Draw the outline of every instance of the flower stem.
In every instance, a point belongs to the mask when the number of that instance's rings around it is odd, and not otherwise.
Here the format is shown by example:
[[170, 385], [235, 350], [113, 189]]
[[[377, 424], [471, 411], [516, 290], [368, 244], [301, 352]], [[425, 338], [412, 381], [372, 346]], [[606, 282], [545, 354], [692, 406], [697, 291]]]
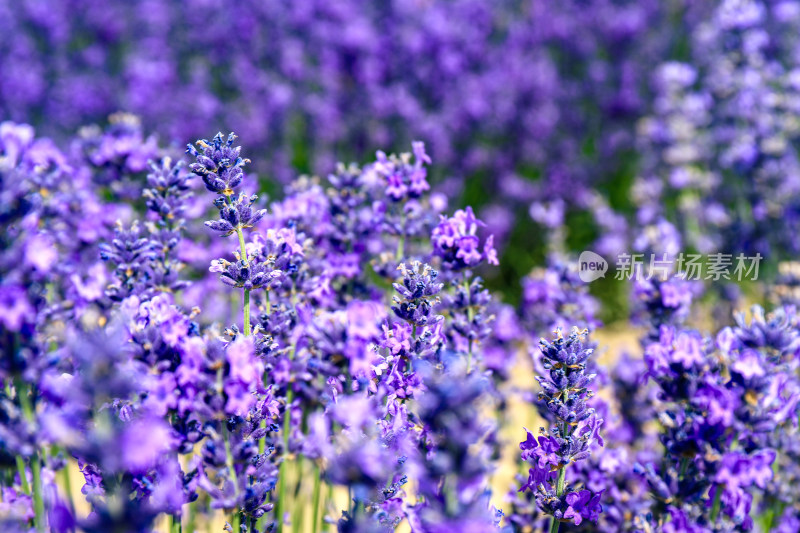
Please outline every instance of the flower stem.
[[680, 461], [679, 477], [679, 481], [682, 481], [685, 477], [689, 464], [689, 459], [685, 457], [683, 457]]
[[[226, 464], [229, 470], [229, 474], [231, 477], [231, 484], [233, 482], [235, 494], [239, 494], [238, 481], [230, 443], [230, 435], [227, 429], [226, 423], [223, 420], [223, 433], [224, 445], [226, 456]], [[233, 532], [238, 533], [240, 529], [239, 526], [239, 514], [238, 509], [234, 509], [231, 518], [231, 523], [233, 528]]]
[[235, 468], [230, 444], [229, 439], [229, 433], [225, 429], [224, 444], [226, 455], [226, 463], [231, 477], [231, 481], [237, 489], [237, 493], [238, 491], [237, 476]]
[[312, 501], [313, 499], [313, 512], [312, 531], [320, 531], [320, 528], [318, 527], [319, 521], [320, 494], [321, 492], [321, 470], [318, 464], [315, 463], [315, 475]]
[[278, 531], [283, 531], [283, 515], [286, 509], [286, 477], [288, 473], [289, 443], [290, 422], [291, 418], [291, 404], [293, 400], [293, 390], [290, 383], [287, 390], [286, 405], [284, 414], [283, 431], [284, 457], [279, 469], [279, 497], [276, 503], [276, 519], [278, 523]]
[[[69, 470], [69, 462], [66, 458], [65, 461], [64, 468], [60, 472], [61, 481], [70, 510], [74, 512], [75, 508], [73, 496], [71, 486], [71, 480]], [[53, 452], [57, 454], [57, 450], [54, 446]]]
[[19, 455], [15, 457], [18, 473], [20, 478], [20, 482], [23, 490], [26, 495], [30, 495], [31, 492], [29, 484], [27, 479], [27, 475], [25, 463], [23, 457]]
[[402, 260], [404, 253], [405, 238], [405, 234], [401, 234], [398, 243], [396, 251], [396, 261], [399, 262]]
[[[295, 486], [294, 501], [299, 502], [299, 494], [302, 489], [302, 480], [304, 479], [303, 472], [303, 456], [299, 454], [295, 463], [297, 475], [297, 481]], [[302, 528], [302, 523], [305, 509], [299, 505], [296, 504], [292, 518], [292, 529], [293, 533], [299, 533]]]
[[565, 478], [566, 466], [563, 466], [559, 471], [557, 482], [556, 492], [557, 496], [561, 497], [564, 493], [565, 483]]
[[[469, 280], [465, 275], [464, 286], [466, 295], [469, 299], [467, 307], [468, 325], [468, 331], [471, 331], [472, 323], [474, 318], [470, 295], [470, 284]], [[471, 371], [471, 367], [473, 352], [473, 340], [470, 333], [467, 333], [470, 335], [468, 339], [468, 354], [466, 371], [468, 375]]]
[[244, 289], [243, 319], [244, 325], [244, 336], [250, 336], [251, 332], [250, 317], [250, 289]]
[[[565, 488], [565, 483], [566, 465], [563, 465], [559, 470], [557, 481], [556, 490], [556, 495], [559, 499], [563, 496]], [[550, 530], [549, 528], [550, 533], [557, 533], [559, 529], [560, 525], [560, 521], [553, 516], [551, 519]]]
[[[328, 487], [327, 501], [328, 505], [333, 506], [334, 502], [334, 495], [333, 484], [329, 484]], [[328, 528], [329, 531], [335, 531], [336, 527], [332, 520]], [[327, 506], [326, 511], [327, 513]]]
[[[244, 336], [250, 336], [251, 332], [250, 323], [250, 289], [244, 289], [243, 319], [244, 325]], [[236, 231], [239, 239], [241, 259], [245, 264], [248, 264], [248, 260], [244, 236], [241, 227], [237, 226]]]
[[195, 533], [195, 529], [197, 508], [197, 500], [189, 503], [188, 506], [187, 529], [188, 533]]
[[171, 519], [171, 526], [170, 533], [182, 533], [181, 515], [170, 515]]
[[[42, 496], [41, 473], [41, 466], [38, 453], [35, 451], [30, 460], [33, 485], [32, 490], [35, 518], [35, 526], [37, 531], [41, 532], [45, 532], [44, 513], [44, 504]], [[28, 423], [33, 424], [35, 420], [33, 409], [28, 396], [28, 389], [27, 384], [20, 379], [15, 382], [18, 397], [23, 414]], [[27, 480], [24, 481], [23, 487], [27, 484]], [[24, 465], [22, 473], [24, 475]]]
[[721, 497], [723, 490], [721, 486], [717, 484], [710, 517], [710, 519], [712, 524], [716, 522], [720, 510], [721, 502]]
[[33, 482], [33, 497], [36, 527], [37, 532], [45, 532], [44, 504], [42, 496], [41, 473], [41, 465], [38, 452], [31, 455], [31, 467]]

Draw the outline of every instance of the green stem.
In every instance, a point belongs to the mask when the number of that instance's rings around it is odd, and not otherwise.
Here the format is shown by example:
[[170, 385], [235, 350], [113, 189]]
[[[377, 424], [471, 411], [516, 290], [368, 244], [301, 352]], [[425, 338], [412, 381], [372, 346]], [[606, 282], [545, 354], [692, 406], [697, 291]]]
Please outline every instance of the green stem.
[[18, 473], [20, 478], [20, 482], [23, 490], [26, 495], [30, 495], [31, 493], [30, 487], [27, 478], [26, 468], [24, 460], [22, 456], [18, 455], [15, 457]]
[[443, 484], [442, 491], [445, 496], [446, 511], [452, 516], [458, 513], [458, 495], [451, 476], [446, 475], [443, 480]]
[[60, 471], [61, 480], [66, 496], [67, 501], [71, 511], [75, 509], [73, 496], [71, 486], [71, 480], [69, 470], [69, 463], [68, 459], [65, 463], [64, 468]]
[[396, 261], [399, 262], [402, 260], [404, 254], [405, 234], [402, 234], [399, 239], [396, 251]]
[[[334, 491], [333, 486], [331, 483], [329, 486], [328, 484], [328, 489], [327, 502], [332, 506], [335, 504], [334, 499]], [[335, 531], [336, 527], [332, 520], [329, 524], [328, 530], [331, 531]]]
[[[32, 490], [35, 518], [35, 526], [38, 532], [45, 532], [44, 513], [44, 504], [42, 496], [41, 473], [41, 465], [38, 452], [34, 452], [30, 459], [33, 485]], [[23, 414], [27, 422], [31, 424], [35, 424], [35, 418], [31, 402], [28, 396], [28, 389], [27, 384], [20, 379], [15, 382], [18, 397]]]
[[556, 493], [557, 496], [560, 497], [564, 494], [566, 466], [563, 466], [559, 471], [557, 482]]
[[[75, 508], [71, 485], [69, 470], [69, 460], [65, 453], [64, 468], [59, 473], [60, 483], [65, 494], [65, 497], [71, 511], [74, 513]], [[50, 451], [50, 456], [53, 457], [57, 456], [61, 451], [57, 445], [52, 445]]]
[[[557, 481], [556, 490], [556, 495], [559, 499], [563, 496], [565, 488], [565, 483], [566, 465], [563, 465], [559, 470]], [[551, 520], [549, 532], [552, 533], [557, 533], [559, 529], [560, 525], [560, 521], [553, 516]]]
[[[251, 332], [250, 325], [250, 289], [244, 289], [243, 319], [244, 323], [244, 336], [250, 336]], [[240, 246], [240, 250], [241, 260], [247, 265], [249, 261], [247, 254], [246, 246], [242, 230], [241, 225], [237, 225], [236, 230]], [[230, 197], [227, 197], [229, 202], [230, 204]]]
[[45, 532], [44, 502], [42, 496], [41, 471], [41, 465], [38, 453], [34, 453], [31, 457], [31, 467], [33, 482], [33, 496], [36, 530], [39, 532]]
[[685, 457], [684, 457], [680, 459], [679, 477], [679, 481], [682, 481], [685, 477], [689, 464], [689, 459]]
[[[471, 371], [471, 367], [473, 354], [473, 339], [470, 337], [468, 340], [468, 349], [467, 366], [466, 371], [468, 375]], [[471, 303], [471, 299], [469, 299], [467, 308], [468, 322], [468, 329], [471, 328], [472, 323], [474, 318], [473, 311]], [[464, 286], [466, 293], [468, 299], [470, 295], [470, 284], [468, 279], [464, 279]]]
[[197, 509], [197, 500], [196, 500], [188, 504], [187, 530], [190, 533], [195, 533], [195, 529]]
[[244, 289], [243, 319], [244, 325], [244, 336], [251, 336], [250, 311], [250, 289]]
[[[266, 313], [268, 317], [271, 312], [271, 301], [270, 292], [268, 288], [265, 290], [266, 296]], [[259, 454], [265, 454], [266, 445], [266, 435], [259, 439]], [[262, 382], [265, 389], [268, 385], [269, 380], [266, 369], [262, 377]], [[266, 420], [262, 420], [260, 424], [261, 428], [266, 428], [267, 424]]]
[[[226, 423], [223, 420], [223, 432], [224, 446], [226, 454], [226, 464], [232, 481], [236, 495], [239, 491], [238, 486], [238, 481], [235, 467], [230, 442], [230, 435], [227, 429]], [[232, 514], [231, 521], [234, 533], [238, 533], [240, 529], [239, 526], [239, 514], [238, 509], [234, 509]]]
[[353, 493], [352, 486], [348, 486], [348, 498], [347, 509], [350, 510], [352, 516], [353, 497]]
[[283, 429], [284, 456], [279, 468], [279, 497], [276, 503], [276, 518], [278, 522], [278, 532], [283, 531], [283, 515], [286, 509], [286, 477], [288, 474], [289, 442], [289, 438], [291, 414], [291, 406], [293, 399], [293, 390], [290, 383], [287, 390], [286, 406], [284, 414]]
[[722, 486], [717, 485], [712, 507], [710, 518], [712, 524], [716, 522], [720, 510], [721, 502], [721, 497], [723, 490]]
[[246, 265], [248, 262], [248, 260], [244, 236], [240, 226], [237, 226], [236, 230], [240, 246], [240, 250], [241, 258]]
[[224, 432], [224, 444], [226, 455], [226, 464], [229, 470], [229, 474], [231, 477], [231, 481], [238, 492], [237, 474], [236, 473], [232, 452], [229, 440], [229, 435], [226, 428]]
[[299, 533], [301, 530], [302, 522], [302, 518], [304, 514], [304, 506], [296, 505], [299, 500], [299, 494], [302, 488], [303, 472], [303, 459], [302, 455], [298, 455], [297, 459], [295, 462], [297, 475], [297, 479], [294, 496], [295, 506], [292, 518], [292, 529], [293, 533]]
[[318, 464], [315, 464], [315, 475], [312, 500], [313, 502], [313, 511], [312, 532], [320, 531], [319, 524], [319, 512], [321, 488], [321, 470]]
[[171, 520], [171, 524], [170, 533], [182, 533], [182, 528], [181, 519], [180, 515], [170, 515]]

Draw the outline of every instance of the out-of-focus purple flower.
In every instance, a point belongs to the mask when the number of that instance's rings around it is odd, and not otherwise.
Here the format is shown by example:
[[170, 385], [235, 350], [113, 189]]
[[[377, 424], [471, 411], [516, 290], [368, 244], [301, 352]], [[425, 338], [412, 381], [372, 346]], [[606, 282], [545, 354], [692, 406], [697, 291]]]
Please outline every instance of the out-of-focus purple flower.
[[150, 418], [140, 418], [126, 425], [121, 436], [119, 453], [121, 454], [121, 463], [124, 468], [132, 472], [139, 473], [152, 469], [163, 455], [169, 452], [171, 448], [171, 431], [168, 425], [160, 418], [152, 417]]
[[264, 371], [264, 365], [256, 356], [252, 340], [247, 337], [239, 337], [226, 348], [226, 358], [229, 366], [229, 370], [224, 383], [224, 389], [228, 398], [225, 411], [240, 416], [245, 416], [258, 399], [253, 394], [261, 388], [262, 378]]
[[493, 265], [498, 265], [497, 255], [493, 242], [493, 236], [488, 236], [482, 243], [478, 233], [479, 228], [486, 225], [476, 218], [470, 206], [464, 210], [459, 210], [450, 218], [442, 216], [439, 224], [433, 231], [431, 238], [435, 253], [442, 258], [444, 265], [453, 270], [458, 270], [475, 267], [483, 261]]

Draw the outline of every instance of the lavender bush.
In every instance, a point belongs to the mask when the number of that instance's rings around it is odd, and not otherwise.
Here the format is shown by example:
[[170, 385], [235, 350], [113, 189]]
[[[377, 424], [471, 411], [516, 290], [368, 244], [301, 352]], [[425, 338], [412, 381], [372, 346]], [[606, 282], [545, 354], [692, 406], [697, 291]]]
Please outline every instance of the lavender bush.
[[[0, 525], [8, 532], [382, 532], [447, 533], [595, 531], [680, 532], [796, 531], [800, 522], [800, 356], [796, 222], [798, 3], [793, 1], [561, 2], [286, 3], [44, 2], [0, 3], [0, 278]], [[762, 254], [762, 276], [742, 282], [723, 276], [692, 277], [681, 253]], [[590, 282], [576, 252], [589, 245], [611, 263], [619, 252], [664, 258], [667, 268], [646, 261], [624, 274]], [[236, 134], [211, 133], [235, 125]]]

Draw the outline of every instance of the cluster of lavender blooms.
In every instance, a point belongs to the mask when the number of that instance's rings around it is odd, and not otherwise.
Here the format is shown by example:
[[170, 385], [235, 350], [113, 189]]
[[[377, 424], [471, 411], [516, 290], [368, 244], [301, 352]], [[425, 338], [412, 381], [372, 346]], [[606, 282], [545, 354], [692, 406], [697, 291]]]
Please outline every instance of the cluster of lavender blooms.
[[676, 223], [687, 244], [701, 251], [740, 251], [791, 258], [797, 251], [797, 213], [798, 161], [795, 147], [800, 133], [796, 117], [800, 100], [798, 89], [798, 44], [796, 36], [800, 21], [800, 4], [791, 1], [729, 0], [718, 3], [712, 13], [694, 28], [689, 41], [690, 57], [679, 61], [666, 61], [656, 69], [653, 78], [655, 92], [652, 113], [639, 123], [639, 150], [644, 161], [635, 190], [638, 208], [637, 223], [647, 225], [666, 217]]
[[[423, 530], [448, 522], [496, 528], [502, 515], [490, 503], [489, 478], [498, 450], [491, 418], [483, 419], [483, 404], [496, 402], [497, 380], [482, 356], [491, 347], [494, 367], [505, 368], [513, 358], [513, 334], [494, 335], [496, 318], [513, 319], [484, 287], [476, 270], [498, 264], [492, 238], [470, 208], [445, 215], [446, 199], [428, 192], [425, 146], [415, 142], [412, 154], [383, 155], [363, 168], [341, 165], [329, 179], [299, 178], [283, 198], [264, 209], [256, 195], [245, 193], [247, 163], [232, 134], [199, 141], [188, 149], [191, 162], [137, 134], [126, 140], [116, 125], [65, 154], [47, 139], [36, 139], [30, 126], [2, 123], [3, 218], [8, 227], [3, 247], [2, 320], [3, 353], [2, 446], [4, 461], [2, 520], [5, 530], [70, 531], [151, 530], [160, 515], [168, 515], [172, 530], [193, 529], [223, 512], [232, 531], [296, 530], [304, 519], [304, 480], [315, 478], [313, 531], [337, 521], [341, 530], [390, 530], [405, 519]], [[189, 290], [196, 284], [223, 297], [238, 313], [207, 316]], [[210, 251], [220, 253], [200, 272], [185, 258], [192, 249], [184, 242], [206, 230]], [[336, 510], [325, 486], [347, 486], [352, 497], [350, 507]], [[77, 467], [85, 479], [81, 492], [91, 511], [83, 512], [70, 488]], [[87, 155], [98, 145], [114, 146], [114, 164]], [[216, 208], [218, 215], [201, 225], [196, 219], [209, 211], [198, 200]], [[133, 153], [150, 153], [146, 166], [129, 163]], [[120, 117], [128, 133], [141, 131], [132, 117]], [[407, 480], [415, 482], [416, 503], [406, 497]], [[217, 198], [202, 198], [200, 183]], [[118, 216], [85, 218], [91, 211]]]
[[[254, 164], [285, 184], [299, 171], [327, 173], [337, 159], [363, 159], [379, 148], [403, 149], [412, 139], [423, 138], [441, 167], [442, 187], [454, 196], [478, 183], [496, 194], [483, 216], [502, 242], [510, 235], [515, 218], [525, 221], [529, 204], [535, 220], [549, 229], [562, 224], [566, 211], [592, 209], [601, 226], [609, 221], [591, 191], [632, 171], [635, 121], [651, 111], [651, 67], [678, 53], [687, 35], [707, 16], [708, 8], [687, 0], [522, 2], [482, 0], [436, 1], [373, 5], [359, 1], [284, 3], [266, 6], [257, 1], [186, 6], [175, 0], [149, 0], [145, 3], [43, 0], [20, 7], [6, 1], [0, 7], [0, 70], [9, 74], [0, 81], [0, 115], [13, 120], [31, 122], [45, 133], [63, 139], [79, 127], [121, 110], [139, 114], [148, 128], [171, 142], [202, 136], [209, 120], [239, 132], [251, 148], [264, 155]], [[113, 163], [114, 155], [102, 142], [91, 145], [92, 156]], [[70, 14], [91, 12], [80, 20]], [[501, 208], [513, 201], [513, 211]]]
[[[514, 280], [491, 274], [510, 293], [533, 263], [527, 251], [589, 245], [608, 257], [627, 250], [639, 235], [638, 228], [672, 224], [687, 246], [701, 251], [758, 252], [788, 259], [797, 251], [797, 145], [799, 3], [795, 0], [660, 1], [656, 0], [530, 2], [469, 0], [369, 5], [357, 1], [288, 3], [266, 6], [251, 0], [228, 6], [203, 2], [189, 9], [175, 0], [152, 0], [142, 3], [38, 0], [18, 8], [8, 1], [0, 5], [0, 70], [9, 74], [0, 81], [0, 116], [32, 124], [65, 144], [76, 128], [111, 117], [108, 128], [83, 127], [70, 151], [85, 158], [96, 180], [124, 199], [138, 199], [140, 191], [125, 176], [147, 172], [147, 161], [158, 154], [158, 136], [145, 136], [124, 110], [141, 116], [146, 129], [173, 143], [202, 135], [209, 120], [237, 130], [260, 155], [253, 167], [290, 188], [295, 172], [328, 173], [338, 159], [366, 160], [377, 148], [402, 150], [414, 139], [422, 139], [439, 166], [431, 186], [451, 197], [467, 197], [513, 262], [495, 272], [515, 272]], [[186, 293], [195, 299], [209, 293], [196, 286]], [[204, 247], [223, 249], [205, 235]], [[68, 15], [91, 11], [79, 20]]]
[[[786, 262], [778, 284], [766, 289], [781, 304], [769, 315], [760, 307], [727, 318], [714, 336], [689, 327], [702, 312], [703, 287], [675, 275], [631, 282], [631, 323], [641, 326], [640, 350], [621, 354], [604, 340], [599, 315], [603, 308], [574, 271], [575, 262], [556, 242], [546, 264], [522, 279], [519, 307], [503, 304], [482, 279], [500, 264], [492, 232], [471, 207], [451, 210], [449, 197], [430, 188], [429, 173], [433, 161], [420, 141], [399, 155], [380, 152], [363, 166], [338, 164], [326, 178], [300, 176], [287, 185], [279, 200], [267, 201], [234, 133], [198, 140], [184, 152], [160, 145], [132, 115], [117, 115], [107, 129], [85, 128], [63, 149], [24, 124], [0, 123], [0, 216], [5, 225], [0, 252], [0, 379], [0, 521], [5, 531], [152, 531], [166, 521], [171, 533], [203, 529], [223, 517], [226, 530], [238, 533], [317, 531], [386, 532], [409, 526], [414, 533], [510, 531], [708, 531], [791, 530], [799, 523], [800, 441], [800, 324], [792, 294], [794, 268]], [[500, 465], [510, 455], [504, 434], [520, 402], [538, 416], [539, 431], [513, 427], [523, 440], [513, 455], [515, 481], [498, 489]], [[646, 225], [635, 241], [638, 250], [675, 250], [682, 237], [673, 224]], [[609, 347], [618, 357], [610, 363], [600, 360]]]

